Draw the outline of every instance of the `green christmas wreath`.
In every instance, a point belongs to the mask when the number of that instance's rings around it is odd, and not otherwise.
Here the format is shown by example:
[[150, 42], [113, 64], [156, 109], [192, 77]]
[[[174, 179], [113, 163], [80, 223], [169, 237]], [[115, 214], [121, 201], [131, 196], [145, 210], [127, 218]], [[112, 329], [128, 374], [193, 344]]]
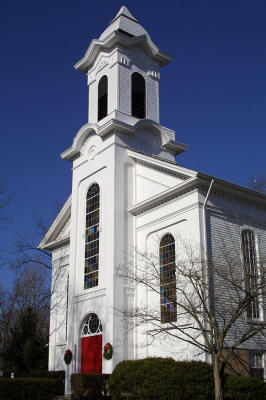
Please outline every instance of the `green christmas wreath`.
[[104, 352], [103, 357], [108, 360], [112, 358], [113, 354], [113, 347], [109, 342], [105, 344], [104, 348]]
[[67, 365], [71, 363], [72, 359], [72, 354], [71, 350], [68, 349], [68, 351], [67, 349], [64, 355], [64, 360]]

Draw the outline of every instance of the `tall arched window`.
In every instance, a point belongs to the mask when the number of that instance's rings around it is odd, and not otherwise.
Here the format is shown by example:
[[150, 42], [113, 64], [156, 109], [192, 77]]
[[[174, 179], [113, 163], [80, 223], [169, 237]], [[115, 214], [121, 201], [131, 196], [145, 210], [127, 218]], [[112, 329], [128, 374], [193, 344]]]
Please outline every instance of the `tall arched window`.
[[108, 107], [108, 79], [106, 75], [104, 75], [100, 80], [98, 86], [98, 121], [99, 121], [105, 117], [106, 115], [107, 117]]
[[141, 74], [135, 72], [135, 73], [132, 74], [132, 94], [131, 98], [132, 104], [132, 116], [136, 117], [137, 118], [142, 119], [146, 117], [146, 97], [145, 80]]
[[245, 287], [247, 294], [250, 294], [251, 299], [248, 305], [247, 312], [247, 318], [258, 319], [260, 318], [259, 295], [259, 274], [257, 260], [256, 252], [255, 239], [254, 232], [247, 229], [242, 231], [242, 237], [241, 235], [242, 243], [242, 249], [244, 265], [244, 271]]
[[92, 288], [93, 287], [98, 286], [99, 255], [99, 217], [100, 195], [100, 190], [98, 184], [94, 183], [89, 188], [87, 193], [86, 212], [86, 220], [85, 243], [85, 258], [84, 281], [84, 289]]
[[160, 245], [160, 293], [161, 315], [161, 323], [172, 322], [177, 321], [176, 296], [176, 275], [175, 252], [175, 242], [174, 237], [170, 234], [165, 234], [161, 240]]

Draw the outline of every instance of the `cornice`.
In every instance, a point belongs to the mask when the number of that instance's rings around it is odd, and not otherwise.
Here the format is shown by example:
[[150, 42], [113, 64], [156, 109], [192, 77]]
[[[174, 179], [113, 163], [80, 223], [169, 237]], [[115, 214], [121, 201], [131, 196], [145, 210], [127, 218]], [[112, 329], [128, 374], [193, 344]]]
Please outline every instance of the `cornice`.
[[132, 135], [137, 131], [141, 129], [150, 129], [148, 130], [159, 132], [162, 142], [162, 148], [171, 152], [175, 154], [185, 151], [186, 145], [176, 142], [172, 139], [174, 136], [174, 131], [167, 128], [152, 120], [146, 119], [141, 120], [123, 113], [117, 110], [115, 110], [96, 124], [88, 123], [82, 126], [74, 138], [72, 146], [63, 152], [60, 156], [64, 159], [73, 161], [77, 159], [80, 155], [81, 150], [84, 143], [89, 136], [96, 135], [101, 137], [105, 137], [111, 133], [117, 131], [117, 132], [128, 136]]
[[253, 206], [260, 207], [266, 211], [266, 195], [264, 194], [250, 189], [212, 176], [198, 172], [196, 176], [200, 179], [201, 187], [205, 192], [207, 187], [209, 187], [210, 182], [213, 178], [214, 181], [210, 195], [214, 194], [218, 197], [226, 198], [229, 200], [234, 201], [245, 204], [249, 206]]
[[53, 241], [48, 243], [44, 246], [41, 248], [46, 249], [53, 251], [57, 248], [69, 245], [70, 241], [70, 235], [64, 237]]
[[64, 227], [68, 220], [71, 216], [71, 198], [72, 196], [70, 195], [62, 208], [55, 219], [42, 240], [39, 245], [38, 248], [45, 249], [50, 249], [50, 244], [53, 247], [58, 244], [58, 245], [62, 245], [68, 241], [69, 236], [59, 239], [54, 239], [52, 238], [56, 237], [59, 233], [63, 226]]
[[96, 134], [97, 130], [97, 126], [95, 124], [87, 123], [80, 128], [78, 132], [74, 138], [72, 146], [66, 150], [62, 153], [61, 154], [61, 158], [63, 159], [70, 160], [74, 160], [77, 155], [79, 154], [83, 144], [87, 137], [93, 134]]
[[145, 212], [162, 204], [163, 203], [168, 202], [174, 198], [194, 189], [196, 184], [198, 180], [197, 177], [192, 177], [179, 184], [156, 195], [133, 206], [128, 208], [128, 212], [134, 215], [137, 215]]
[[[136, 231], [141, 231], [150, 227], [158, 224], [169, 219], [179, 216], [179, 215], [191, 210], [199, 207], [199, 204], [200, 203], [196, 202], [191, 204], [190, 205], [177, 210], [175, 212], [167, 214], [162, 217], [155, 219], [145, 224], [141, 225], [136, 228], [138, 230]], [[181, 220], [183, 221], [178, 221], [181, 222], [186, 221], [186, 219]], [[162, 206], [164, 205], [162, 204], [161, 204]]]
[[170, 140], [169, 142], [163, 145], [163, 148], [170, 151], [174, 152], [175, 156], [176, 155], [180, 154], [188, 149], [188, 146], [184, 144], [174, 141], [175, 140]]
[[106, 288], [102, 288], [97, 290], [88, 292], [89, 293], [79, 294], [74, 296], [74, 304], [80, 303], [86, 301], [97, 298], [106, 296]]
[[151, 58], [154, 58], [162, 67], [172, 60], [171, 56], [165, 53], [160, 51], [157, 46], [153, 43], [149, 36], [145, 34], [143, 35], [130, 37], [116, 30], [111, 32], [107, 37], [101, 40], [99, 39], [93, 39], [90, 45], [83, 58], [74, 65], [74, 68], [83, 72], [87, 73], [91, 66], [95, 61], [99, 53], [106, 48], [109, 49], [116, 45], [121, 44], [126, 47], [130, 47], [138, 45], [144, 47], [149, 54]]
[[137, 162], [142, 163], [148, 165], [153, 168], [162, 171], [166, 171], [169, 173], [173, 173], [171, 174], [184, 178], [182, 179], [190, 178], [196, 176], [197, 172], [178, 165], [174, 162], [165, 160], [159, 157], [147, 155], [132, 149], [128, 149], [128, 155], [132, 158], [136, 160]]
[[[234, 212], [234, 213], [227, 210], [222, 209], [215, 206], [210, 205], [206, 205], [206, 210], [208, 210], [217, 214], [228, 217], [240, 220], [245, 220], [245, 222], [248, 222], [257, 226], [266, 227], [266, 219], [264, 220], [256, 218], [258, 217], [253, 217], [249, 215], [243, 214], [245, 213]], [[199, 203], [199, 208], [203, 208], [203, 203]]]

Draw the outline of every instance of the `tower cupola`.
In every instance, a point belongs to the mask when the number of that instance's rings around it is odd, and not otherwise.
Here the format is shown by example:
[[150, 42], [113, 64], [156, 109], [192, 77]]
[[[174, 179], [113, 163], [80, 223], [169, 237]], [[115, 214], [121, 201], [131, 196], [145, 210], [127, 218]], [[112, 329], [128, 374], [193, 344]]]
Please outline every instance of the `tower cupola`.
[[97, 123], [115, 112], [121, 113], [120, 118], [149, 119], [159, 123], [159, 86], [160, 68], [169, 62], [172, 58], [158, 49], [147, 32], [132, 15], [124, 5], [118, 13], [98, 39], [93, 39], [83, 58], [76, 64], [75, 68], [86, 73], [88, 78], [89, 94], [89, 123]]
[[91, 133], [104, 137], [114, 133], [126, 146], [174, 161], [175, 155], [186, 150], [186, 146], [175, 141], [175, 132], [160, 125], [159, 110], [159, 89], [160, 69], [172, 60], [171, 56], [159, 50], [152, 40], [147, 32], [124, 5], [98, 39], [93, 39], [83, 58], [75, 64], [75, 69], [86, 73], [89, 92], [88, 123], [81, 128], [73, 142], [73, 146], [62, 154], [62, 158], [72, 159], [78, 155], [85, 139]]

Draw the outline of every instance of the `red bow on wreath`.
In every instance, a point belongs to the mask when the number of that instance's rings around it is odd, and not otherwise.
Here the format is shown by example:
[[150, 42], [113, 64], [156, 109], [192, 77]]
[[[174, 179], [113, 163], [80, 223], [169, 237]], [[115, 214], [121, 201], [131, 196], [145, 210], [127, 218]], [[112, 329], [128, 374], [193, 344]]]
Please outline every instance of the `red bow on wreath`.
[[104, 355], [103, 353], [104, 358], [108, 360], [112, 358], [113, 352], [113, 347], [110, 343], [106, 343], [104, 347]]

